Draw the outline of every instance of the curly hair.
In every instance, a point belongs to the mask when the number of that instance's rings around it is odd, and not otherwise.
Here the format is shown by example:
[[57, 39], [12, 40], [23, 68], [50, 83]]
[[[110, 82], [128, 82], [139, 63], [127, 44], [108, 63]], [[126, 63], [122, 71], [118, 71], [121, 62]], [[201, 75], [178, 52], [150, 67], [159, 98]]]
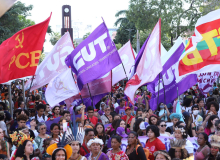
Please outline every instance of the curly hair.
[[20, 120], [27, 121], [28, 120], [28, 116], [24, 115], [25, 114], [20, 114], [19, 116], [18, 114], [17, 121], [22, 121]]
[[[189, 157], [189, 154], [187, 150], [186, 149], [186, 148], [182, 149], [181, 150], [181, 158], [179, 159], [185, 159]], [[168, 152], [171, 157], [171, 159], [174, 159], [175, 157], [175, 149], [174, 148], [170, 148]]]

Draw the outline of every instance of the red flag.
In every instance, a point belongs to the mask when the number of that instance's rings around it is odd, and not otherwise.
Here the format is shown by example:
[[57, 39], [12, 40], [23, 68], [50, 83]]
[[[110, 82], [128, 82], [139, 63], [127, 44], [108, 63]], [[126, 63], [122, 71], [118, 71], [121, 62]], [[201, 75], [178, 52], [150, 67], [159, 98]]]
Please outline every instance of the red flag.
[[45, 37], [48, 26], [51, 16], [51, 14], [49, 18], [48, 18], [44, 21], [38, 24], [25, 28], [18, 32], [8, 39], [3, 42], [0, 46], [0, 73], [1, 77], [0, 78], [0, 83], [3, 83], [8, 81], [11, 80], [28, 76], [34, 75], [37, 67], [45, 39]]

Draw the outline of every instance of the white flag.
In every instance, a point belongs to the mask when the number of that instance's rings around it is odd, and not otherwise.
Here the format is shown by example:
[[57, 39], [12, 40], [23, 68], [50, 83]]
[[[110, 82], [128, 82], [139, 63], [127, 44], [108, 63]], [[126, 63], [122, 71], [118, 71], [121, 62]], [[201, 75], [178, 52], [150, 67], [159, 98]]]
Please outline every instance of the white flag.
[[12, 7], [12, 6], [16, 0], [0, 0], [0, 18], [3, 14], [4, 15], [5, 12]]
[[78, 94], [79, 92], [78, 88], [75, 83], [72, 76], [71, 70], [69, 67], [67, 70], [62, 73], [61, 73], [54, 78], [50, 81], [45, 93], [46, 99], [50, 106], [54, 106], [60, 102], [65, 100], [73, 96]]

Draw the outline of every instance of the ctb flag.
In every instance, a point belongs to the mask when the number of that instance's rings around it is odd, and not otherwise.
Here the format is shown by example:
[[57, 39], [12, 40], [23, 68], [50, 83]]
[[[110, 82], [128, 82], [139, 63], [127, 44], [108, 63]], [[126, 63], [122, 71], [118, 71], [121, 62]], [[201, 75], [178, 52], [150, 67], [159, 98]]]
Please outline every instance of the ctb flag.
[[38, 24], [23, 29], [15, 34], [10, 38], [3, 42], [0, 46], [0, 65], [1, 69], [0, 74], [1, 75], [0, 79], [0, 83], [3, 83], [8, 81], [11, 80], [28, 76], [34, 75], [40, 58], [46, 33], [51, 16], [51, 14], [49, 18], [48, 18], [44, 21]]
[[77, 76], [77, 81], [80, 91], [83, 87], [83, 85], [95, 80], [96, 79], [100, 78], [110, 71], [115, 67], [122, 63], [118, 52], [116, 47], [115, 46], [114, 42], [112, 42], [109, 32], [104, 22], [96, 28], [87, 38], [76, 47], [70, 55], [68, 55], [65, 61], [67, 66], [71, 66], [72, 70]]

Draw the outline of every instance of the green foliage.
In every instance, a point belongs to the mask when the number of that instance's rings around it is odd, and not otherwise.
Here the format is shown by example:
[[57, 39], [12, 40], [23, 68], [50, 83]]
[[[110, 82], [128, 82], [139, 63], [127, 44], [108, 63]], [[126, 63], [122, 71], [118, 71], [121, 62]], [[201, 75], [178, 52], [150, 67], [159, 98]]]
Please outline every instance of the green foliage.
[[119, 44], [115, 44], [115, 45], [118, 51], [122, 46], [122, 44], [118, 43]]
[[[119, 11], [115, 14], [115, 18], [116, 16], [118, 18], [114, 24], [116, 26], [120, 25], [122, 23], [127, 24], [129, 21], [126, 16], [127, 12], [127, 10], [122, 10], [120, 11]], [[125, 17], [120, 17], [122, 15]]]
[[74, 47], [76, 48], [79, 44], [74, 40], [73, 41]]
[[[136, 28], [141, 31], [148, 30], [152, 30], [156, 23], [158, 22], [159, 18], [161, 18], [161, 40], [165, 47], [168, 48], [173, 45], [174, 40], [181, 36], [189, 30], [194, 30], [194, 26], [198, 19], [203, 15], [208, 12], [200, 12], [206, 5], [203, 0], [130, 0], [129, 9], [127, 13], [127, 17], [131, 22], [135, 23]], [[169, 41], [170, 45], [167, 44]], [[185, 36], [189, 36], [187, 35], [184, 34]]]
[[43, 61], [46, 55], [44, 54], [46, 53], [42, 53], [40, 57], [38, 65]]
[[51, 36], [49, 41], [50, 41], [53, 46], [54, 46], [61, 37], [61, 34], [58, 32], [52, 32]]
[[5, 40], [14, 35], [15, 33], [24, 28], [32, 25], [35, 24], [34, 22], [28, 19], [26, 19], [26, 17], [31, 15], [30, 12], [31, 11], [33, 7], [32, 5], [26, 6], [25, 5], [25, 4], [18, 1], [0, 18], [0, 44]]
[[92, 33], [89, 32], [87, 33], [83, 36], [83, 40], [84, 40]]

